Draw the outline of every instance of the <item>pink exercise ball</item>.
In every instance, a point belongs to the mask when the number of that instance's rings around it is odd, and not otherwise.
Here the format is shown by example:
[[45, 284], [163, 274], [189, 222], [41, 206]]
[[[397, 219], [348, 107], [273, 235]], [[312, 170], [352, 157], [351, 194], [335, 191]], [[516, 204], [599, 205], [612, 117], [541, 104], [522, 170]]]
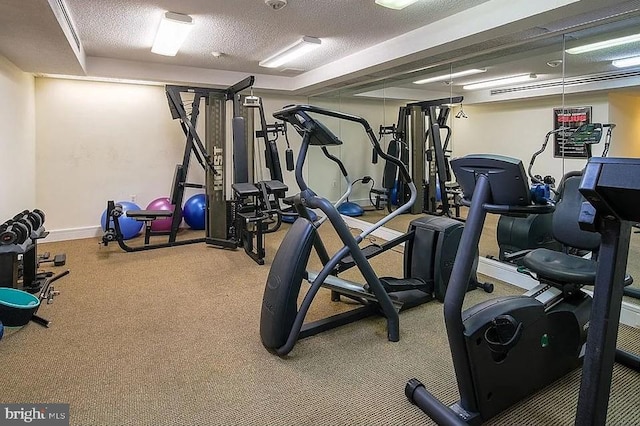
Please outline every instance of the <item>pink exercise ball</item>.
[[[170, 201], [169, 197], [162, 197], [154, 200], [150, 202], [146, 208], [146, 210], [164, 210], [174, 212], [174, 205]], [[152, 231], [170, 231], [173, 218], [171, 216], [166, 218], [161, 218], [157, 219], [152, 222], [151, 227]], [[180, 214], [179, 210], [177, 214]]]

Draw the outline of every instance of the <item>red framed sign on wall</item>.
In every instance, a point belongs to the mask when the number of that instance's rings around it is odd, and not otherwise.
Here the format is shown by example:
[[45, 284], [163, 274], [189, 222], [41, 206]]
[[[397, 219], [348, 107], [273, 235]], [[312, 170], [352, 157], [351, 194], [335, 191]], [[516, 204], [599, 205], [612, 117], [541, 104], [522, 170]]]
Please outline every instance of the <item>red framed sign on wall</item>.
[[588, 158], [585, 144], [569, 142], [568, 137], [573, 131], [582, 125], [591, 123], [592, 107], [567, 107], [563, 108], [554, 108], [553, 112], [554, 126], [554, 131], [563, 127], [567, 128], [565, 130], [555, 133], [554, 138], [554, 157], [575, 158]]

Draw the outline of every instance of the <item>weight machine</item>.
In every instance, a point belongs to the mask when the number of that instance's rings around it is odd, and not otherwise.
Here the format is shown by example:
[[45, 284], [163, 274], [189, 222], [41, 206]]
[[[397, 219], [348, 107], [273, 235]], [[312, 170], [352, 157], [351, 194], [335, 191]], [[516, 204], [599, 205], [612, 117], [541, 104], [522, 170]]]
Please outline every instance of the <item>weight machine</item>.
[[[260, 186], [252, 183], [253, 177], [253, 115], [248, 104], [244, 105], [240, 92], [252, 86], [255, 80], [253, 75], [226, 89], [217, 89], [166, 85], [166, 94], [172, 118], [179, 120], [186, 139], [182, 163], [176, 166], [170, 197], [175, 212], [163, 210], [129, 210], [124, 213], [123, 208], [112, 201], [107, 202], [108, 228], [102, 238], [102, 244], [106, 245], [115, 241], [124, 251], [132, 252], [204, 242], [217, 247], [232, 249], [242, 247], [257, 263], [262, 264], [264, 256], [263, 234], [274, 231], [279, 225], [279, 220], [271, 220], [278, 215], [267, 201], [270, 195], [280, 196], [287, 190], [285, 185], [274, 181], [262, 182]], [[205, 237], [178, 240], [177, 236], [182, 218], [178, 213], [183, 201], [185, 188], [205, 189], [206, 199]], [[133, 247], [126, 244], [120, 226], [119, 219], [123, 214], [132, 219], [145, 222], [144, 245]], [[232, 130], [232, 170], [227, 171], [226, 115], [227, 101], [232, 101], [233, 107]], [[205, 171], [205, 185], [186, 182], [192, 154]], [[155, 219], [172, 218], [171, 230], [167, 231], [152, 231], [151, 226]], [[203, 141], [196, 129], [200, 112], [200, 103], [205, 100], [205, 136]], [[150, 237], [167, 235], [169, 241], [151, 244]], [[185, 104], [182, 94], [194, 94], [189, 109]], [[231, 175], [233, 196], [230, 201], [227, 196], [228, 189], [227, 180]], [[276, 227], [269, 227], [267, 222], [278, 222]]]
[[[451, 135], [451, 130], [447, 123], [450, 111], [450, 105], [462, 103], [464, 97], [453, 97], [440, 99], [423, 101], [407, 104], [407, 114], [410, 118], [409, 135], [411, 142], [411, 172], [414, 182], [424, 182], [424, 191], [419, 191], [418, 197], [411, 210], [412, 214], [426, 213], [451, 217], [459, 217], [459, 204], [456, 200], [458, 195], [454, 190], [457, 186], [449, 183], [452, 179], [447, 156], [447, 150]], [[443, 142], [440, 129], [447, 131]], [[437, 200], [437, 187], [440, 187], [440, 201]], [[451, 212], [451, 208], [455, 209], [455, 216]]]

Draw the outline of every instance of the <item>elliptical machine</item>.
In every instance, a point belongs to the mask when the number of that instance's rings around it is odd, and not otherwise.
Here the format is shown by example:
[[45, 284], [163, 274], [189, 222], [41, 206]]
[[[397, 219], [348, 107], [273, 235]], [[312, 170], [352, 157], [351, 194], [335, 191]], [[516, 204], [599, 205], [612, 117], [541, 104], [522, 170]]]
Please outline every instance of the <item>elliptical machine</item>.
[[[402, 161], [383, 152], [376, 137], [367, 121], [359, 117], [306, 105], [293, 105], [273, 114], [275, 118], [291, 123], [303, 138], [295, 169], [295, 176], [301, 192], [294, 200], [299, 217], [292, 225], [277, 251], [268, 276], [263, 299], [260, 324], [261, 341], [267, 350], [282, 357], [292, 350], [297, 340], [373, 315], [380, 314], [386, 317], [388, 341], [399, 341], [399, 312], [437, 298], [443, 299], [463, 227], [460, 222], [444, 217], [424, 217], [411, 222], [408, 233], [381, 245], [359, 246], [367, 235], [410, 208], [418, 193]], [[396, 165], [410, 188], [411, 196], [408, 202], [354, 237], [335, 206], [312, 191], [304, 180], [302, 172], [309, 146], [320, 146], [325, 152], [327, 146], [343, 144], [341, 140], [314, 117], [318, 115], [332, 117], [357, 123], [362, 125], [374, 149], [383, 159]], [[361, 304], [360, 308], [303, 325], [308, 310], [321, 285], [332, 290], [332, 302], [344, 297]], [[406, 243], [404, 251], [404, 274], [402, 278], [378, 277], [367, 260], [401, 244]], [[318, 224], [309, 220], [306, 208], [321, 209], [345, 245], [330, 258], [317, 231]], [[336, 275], [357, 266], [367, 284], [344, 280]], [[324, 266], [318, 273], [306, 270], [313, 246]], [[480, 287], [490, 293], [494, 285], [478, 283], [474, 273], [469, 273], [466, 290]], [[303, 279], [312, 284], [299, 307], [297, 302]], [[477, 263], [477, 251], [474, 259]]]
[[[581, 223], [603, 233], [597, 270], [594, 274], [584, 271], [582, 258], [559, 253], [572, 259], [564, 261], [550, 259], [544, 283], [521, 296], [499, 298], [481, 303], [463, 312], [464, 280], [470, 275], [473, 256], [461, 249], [456, 259], [445, 301], [445, 323], [461, 400], [450, 406], [445, 405], [426, 390], [417, 379], [410, 380], [405, 387], [406, 397], [441, 425], [480, 424], [579, 366], [583, 360], [583, 349], [587, 343], [579, 406], [578, 424], [603, 424], [614, 356], [617, 361], [637, 370], [640, 363], [638, 356], [615, 349], [615, 344], [621, 304], [630, 231], [630, 224], [620, 226], [620, 219], [638, 215], [639, 182], [629, 182], [623, 178], [637, 172], [640, 160], [632, 160], [636, 168], [628, 167], [619, 173], [614, 170], [621, 163], [600, 158], [591, 160], [579, 189], [592, 202], [600, 200], [597, 213], [583, 202], [579, 214]], [[471, 155], [452, 161], [452, 165], [464, 192], [465, 202], [471, 205], [460, 247], [477, 247], [486, 213], [513, 214], [549, 213], [554, 206], [532, 204], [524, 168], [519, 160], [495, 155]], [[581, 283], [590, 280], [595, 284], [595, 301], [580, 289]], [[623, 205], [631, 193], [636, 196], [629, 205]], [[595, 163], [602, 163], [602, 170], [592, 168]], [[625, 210], [624, 217], [617, 213], [620, 206]], [[553, 282], [553, 277], [564, 277], [561, 281]], [[604, 203], [603, 199], [612, 200], [611, 204]], [[628, 192], [612, 190], [622, 188]], [[546, 271], [537, 270], [539, 276]]]

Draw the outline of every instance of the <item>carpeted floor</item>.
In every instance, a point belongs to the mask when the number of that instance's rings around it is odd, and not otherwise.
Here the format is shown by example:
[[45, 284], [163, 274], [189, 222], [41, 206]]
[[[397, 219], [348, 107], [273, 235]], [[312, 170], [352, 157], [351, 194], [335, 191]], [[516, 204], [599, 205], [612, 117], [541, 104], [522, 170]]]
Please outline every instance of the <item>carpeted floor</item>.
[[[261, 299], [269, 264], [285, 231], [267, 236], [268, 250], [267, 265], [259, 266], [242, 253], [215, 249], [201, 244], [129, 254], [113, 246], [100, 249], [97, 238], [42, 245], [44, 250], [67, 253], [70, 275], [55, 285], [61, 292], [54, 304], [42, 307], [40, 313], [54, 322], [48, 330], [33, 323], [9, 334], [0, 343], [0, 402], [59, 402], [71, 404], [71, 425], [388, 425], [431, 424], [427, 417], [405, 399], [403, 389], [408, 378], [417, 377], [448, 404], [458, 398], [439, 302], [432, 302], [401, 314], [401, 342], [387, 342], [384, 320], [375, 317], [298, 342], [290, 356], [283, 360], [268, 353], [260, 344], [259, 325]], [[527, 399], [491, 422], [496, 425], [563, 425], [572, 423], [580, 373], [576, 371], [537, 395]], [[616, 365], [608, 420], [611, 425], [640, 425], [640, 377], [636, 373]], [[372, 262], [382, 275], [400, 274], [402, 254], [391, 251]], [[310, 317], [317, 318], [342, 308], [330, 302], [327, 290], [318, 295]], [[621, 327], [620, 346], [640, 353], [640, 330]], [[477, 291], [469, 294], [467, 305], [490, 297], [519, 293], [515, 289], [498, 283], [493, 296]], [[339, 245], [335, 236], [326, 225], [322, 233], [331, 248]]]

